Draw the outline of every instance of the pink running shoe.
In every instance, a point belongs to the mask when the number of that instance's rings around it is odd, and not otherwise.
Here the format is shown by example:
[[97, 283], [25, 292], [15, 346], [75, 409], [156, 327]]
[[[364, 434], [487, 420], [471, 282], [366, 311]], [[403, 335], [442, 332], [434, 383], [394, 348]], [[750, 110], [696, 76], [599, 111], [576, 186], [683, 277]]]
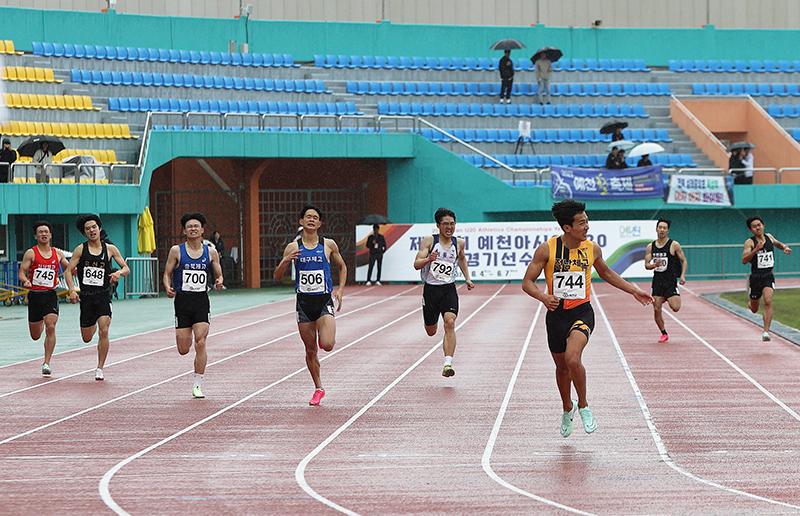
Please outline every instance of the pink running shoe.
[[659, 343], [665, 342], [669, 340], [668, 334], [662, 334], [660, 338], [658, 340]]
[[309, 402], [309, 405], [314, 406], [319, 406], [322, 399], [325, 395], [325, 390], [320, 388], [321, 389], [316, 389], [314, 394], [312, 398]]

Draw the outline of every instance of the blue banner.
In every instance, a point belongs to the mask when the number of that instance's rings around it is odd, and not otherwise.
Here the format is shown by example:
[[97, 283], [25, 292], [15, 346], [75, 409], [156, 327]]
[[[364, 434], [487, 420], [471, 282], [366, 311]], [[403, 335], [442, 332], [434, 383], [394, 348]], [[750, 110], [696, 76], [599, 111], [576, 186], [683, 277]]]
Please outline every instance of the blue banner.
[[552, 179], [552, 198], [595, 199], [616, 199], [658, 197], [664, 197], [664, 188], [661, 165], [617, 170], [600, 169], [594, 170], [555, 166], [551, 167]]

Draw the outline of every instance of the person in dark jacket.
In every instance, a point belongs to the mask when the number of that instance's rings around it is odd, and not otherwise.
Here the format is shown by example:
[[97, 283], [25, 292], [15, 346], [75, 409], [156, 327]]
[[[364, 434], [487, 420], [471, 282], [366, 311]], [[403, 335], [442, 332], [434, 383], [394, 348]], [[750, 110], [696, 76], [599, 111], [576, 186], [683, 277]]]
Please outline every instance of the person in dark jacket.
[[637, 167], [643, 167], [652, 166], [652, 163], [649, 157], [649, 155], [643, 155], [637, 163]]
[[11, 148], [11, 141], [7, 138], [3, 138], [2, 149], [0, 152], [0, 183], [9, 182], [13, 179], [9, 176], [10, 164], [14, 163], [17, 159], [17, 152]]
[[606, 162], [606, 169], [622, 169], [629, 168], [625, 160], [624, 151], [619, 149], [618, 147], [613, 147], [611, 152], [608, 156]]
[[501, 77], [501, 82], [500, 103], [510, 103], [510, 98], [511, 90], [513, 85], [514, 69], [513, 63], [510, 57], [510, 50], [505, 50], [504, 56], [500, 60], [498, 69]]
[[612, 135], [611, 140], [612, 142], [617, 141], [623, 140], [625, 139], [623, 134], [622, 133], [622, 127], [616, 127], [613, 132]]
[[380, 280], [381, 276], [382, 260], [383, 255], [386, 249], [386, 241], [383, 235], [380, 234], [380, 224], [373, 224], [373, 233], [370, 234], [367, 240], [367, 247], [369, 251], [369, 263], [367, 280], [366, 285], [371, 285], [371, 278], [374, 265], [377, 263], [376, 285], [381, 285]]
[[745, 170], [746, 166], [742, 160], [742, 149], [734, 149], [731, 153], [729, 161], [729, 170], [734, 179], [734, 184], [753, 184], [753, 177], [746, 177]]

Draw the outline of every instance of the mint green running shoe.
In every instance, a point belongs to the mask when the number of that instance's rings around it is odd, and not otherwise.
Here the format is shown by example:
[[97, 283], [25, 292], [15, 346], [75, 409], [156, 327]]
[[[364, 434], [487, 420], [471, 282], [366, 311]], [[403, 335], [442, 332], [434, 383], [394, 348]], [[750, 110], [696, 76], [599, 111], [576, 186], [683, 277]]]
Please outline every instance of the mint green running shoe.
[[584, 429], [586, 433], [592, 433], [597, 429], [597, 425], [594, 419], [591, 411], [588, 406], [578, 409], [583, 423]]
[[50, 376], [52, 372], [50, 367], [49, 365], [45, 363], [42, 367], [42, 375], [45, 376]]
[[194, 398], [200, 399], [205, 398], [205, 396], [202, 391], [200, 387], [193, 387], [192, 394]]
[[574, 424], [573, 423], [573, 418], [578, 406], [577, 401], [572, 399], [572, 408], [570, 411], [562, 413], [561, 432], [562, 437], [568, 437], [572, 433]]

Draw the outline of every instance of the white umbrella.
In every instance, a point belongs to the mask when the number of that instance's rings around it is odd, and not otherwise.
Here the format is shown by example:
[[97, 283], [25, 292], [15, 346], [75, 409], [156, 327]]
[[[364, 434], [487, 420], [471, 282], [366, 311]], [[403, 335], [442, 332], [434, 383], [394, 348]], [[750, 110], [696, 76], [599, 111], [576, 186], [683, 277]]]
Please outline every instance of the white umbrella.
[[616, 147], [621, 150], [626, 151], [626, 152], [636, 146], [636, 143], [626, 140], [620, 140], [609, 143], [606, 148], [606, 152], [612, 152], [613, 148]]
[[633, 147], [628, 154], [629, 157], [635, 157], [663, 152], [665, 150], [660, 144], [650, 142], [646, 142]]

